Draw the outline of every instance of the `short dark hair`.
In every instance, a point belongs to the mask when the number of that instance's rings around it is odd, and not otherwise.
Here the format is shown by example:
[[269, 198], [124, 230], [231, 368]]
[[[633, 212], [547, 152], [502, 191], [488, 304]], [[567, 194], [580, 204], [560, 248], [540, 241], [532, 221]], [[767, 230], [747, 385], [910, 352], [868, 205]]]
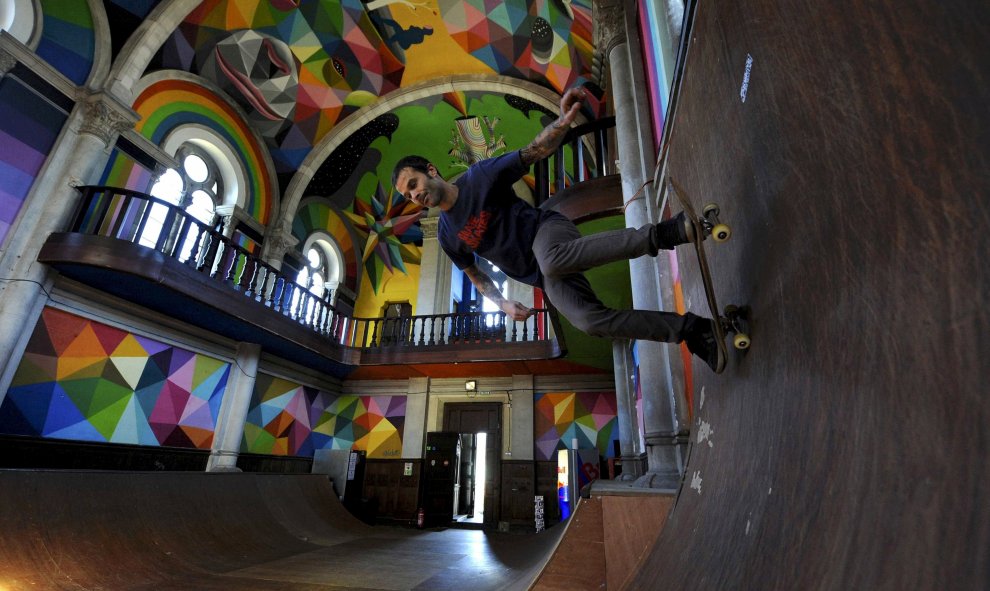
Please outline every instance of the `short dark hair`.
[[392, 186], [395, 187], [399, 176], [403, 169], [408, 168], [421, 172], [425, 174], [429, 174], [429, 166], [431, 162], [422, 156], [416, 155], [410, 155], [404, 157], [398, 161], [393, 170], [392, 177]]

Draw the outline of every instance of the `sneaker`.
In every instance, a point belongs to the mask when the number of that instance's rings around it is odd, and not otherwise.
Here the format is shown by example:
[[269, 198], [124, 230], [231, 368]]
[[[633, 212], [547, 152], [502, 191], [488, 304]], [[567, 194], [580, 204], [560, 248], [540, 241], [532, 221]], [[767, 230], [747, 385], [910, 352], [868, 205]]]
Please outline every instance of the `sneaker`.
[[683, 339], [691, 353], [702, 360], [716, 373], [723, 373], [726, 363], [726, 359], [717, 341], [712, 320], [688, 313], [685, 316], [687, 320], [683, 335]]
[[671, 249], [678, 245], [693, 242], [695, 235], [695, 226], [682, 210], [675, 216], [656, 225], [660, 243], [664, 249]]

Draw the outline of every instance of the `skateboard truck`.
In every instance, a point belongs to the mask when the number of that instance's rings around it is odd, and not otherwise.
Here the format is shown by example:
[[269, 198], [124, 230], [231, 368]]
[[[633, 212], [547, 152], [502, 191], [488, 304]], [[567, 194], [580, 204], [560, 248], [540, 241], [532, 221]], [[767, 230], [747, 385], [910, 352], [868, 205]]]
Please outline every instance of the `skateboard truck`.
[[729, 333], [734, 333], [733, 342], [733, 346], [739, 350], [745, 350], [749, 348], [751, 340], [748, 334], [748, 328], [749, 306], [742, 307], [730, 304], [725, 307], [723, 314], [720, 318], [724, 332]]
[[710, 235], [715, 242], [721, 243], [727, 241], [731, 236], [731, 229], [727, 224], [721, 223], [719, 219], [720, 209], [718, 205], [714, 203], [709, 203], [704, 206], [700, 221], [706, 235]]

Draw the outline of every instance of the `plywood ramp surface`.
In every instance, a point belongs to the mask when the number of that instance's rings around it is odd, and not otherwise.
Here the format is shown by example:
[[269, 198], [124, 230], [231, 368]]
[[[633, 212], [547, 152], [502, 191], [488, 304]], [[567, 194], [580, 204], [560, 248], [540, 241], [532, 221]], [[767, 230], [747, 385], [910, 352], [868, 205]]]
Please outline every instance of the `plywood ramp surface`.
[[525, 588], [553, 550], [557, 534], [525, 535], [449, 529], [422, 530], [369, 526], [353, 518], [339, 503], [326, 476], [300, 475], [41, 471], [0, 471], [0, 590], [9, 591], [60, 589], [149, 590], [355, 590], [490, 591]]
[[[990, 63], [990, 4], [983, 0], [845, 3], [738, 0], [698, 2], [669, 148], [667, 169], [697, 209], [714, 200], [734, 232], [727, 244], [705, 242], [720, 304], [740, 303], [752, 306], [752, 349], [731, 354], [726, 372], [716, 376], [700, 363], [693, 364], [694, 394], [690, 457], [677, 503], [631, 587], [651, 590], [875, 590], [990, 589], [990, 398], [986, 370], [990, 356]], [[686, 308], [709, 314], [691, 249], [677, 249]]]

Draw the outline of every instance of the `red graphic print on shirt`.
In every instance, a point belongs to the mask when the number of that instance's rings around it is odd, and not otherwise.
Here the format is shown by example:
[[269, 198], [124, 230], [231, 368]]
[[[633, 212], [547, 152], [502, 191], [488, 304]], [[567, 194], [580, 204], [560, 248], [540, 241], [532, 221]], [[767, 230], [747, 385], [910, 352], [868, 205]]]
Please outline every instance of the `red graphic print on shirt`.
[[477, 249], [486, 232], [491, 215], [489, 211], [482, 211], [476, 216], [472, 216], [467, 222], [462, 230], [457, 234], [458, 238], [466, 244], [472, 249]]

